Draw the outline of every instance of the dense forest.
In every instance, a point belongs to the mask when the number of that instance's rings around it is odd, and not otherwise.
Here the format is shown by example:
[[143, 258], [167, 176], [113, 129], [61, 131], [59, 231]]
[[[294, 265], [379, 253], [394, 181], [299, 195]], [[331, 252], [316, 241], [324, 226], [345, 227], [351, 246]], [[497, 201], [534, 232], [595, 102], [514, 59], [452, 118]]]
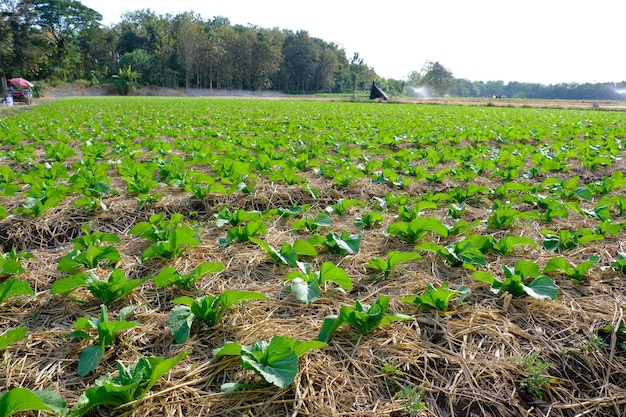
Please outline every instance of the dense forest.
[[429, 94], [437, 96], [483, 97], [496, 96], [538, 98], [588, 99], [625, 99], [626, 82], [621, 83], [548, 85], [497, 81], [472, 81], [454, 78], [453, 73], [438, 62], [427, 62], [421, 70], [410, 73], [405, 80], [383, 79], [357, 52], [350, 56], [339, 46], [311, 36], [304, 30], [297, 31], [234, 25], [225, 17], [214, 17], [208, 20], [193, 12], [159, 15], [149, 9], [125, 13], [117, 24], [106, 26], [101, 24], [102, 15], [76, 0], [0, 0], [0, 75], [7, 77], [21, 76], [33, 80], [44, 80], [49, 83], [74, 82], [91, 85], [100, 84], [114, 84], [122, 94], [129, 94], [135, 86], [148, 85], [174, 88], [207, 89], [270, 90], [291, 93], [351, 93], [367, 90], [373, 81], [391, 95], [412, 95], [411, 87], [428, 86]]

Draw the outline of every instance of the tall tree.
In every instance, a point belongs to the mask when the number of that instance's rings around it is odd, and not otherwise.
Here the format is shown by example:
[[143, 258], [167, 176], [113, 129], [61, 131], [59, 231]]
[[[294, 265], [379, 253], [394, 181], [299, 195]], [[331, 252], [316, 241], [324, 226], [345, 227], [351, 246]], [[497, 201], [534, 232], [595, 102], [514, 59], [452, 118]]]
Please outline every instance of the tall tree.
[[427, 61], [423, 68], [424, 75], [422, 77], [422, 84], [428, 85], [432, 90], [435, 95], [441, 96], [445, 94], [449, 88], [451, 88], [454, 84], [454, 78], [452, 72], [438, 62]]
[[60, 70], [66, 77], [65, 71], [80, 58], [76, 43], [77, 38], [79, 33], [99, 24], [102, 19], [101, 15], [94, 10], [85, 6], [77, 0], [32, 0], [33, 6], [37, 14], [35, 22], [49, 42], [51, 47], [48, 56], [50, 60], [46, 71], [49, 75]]

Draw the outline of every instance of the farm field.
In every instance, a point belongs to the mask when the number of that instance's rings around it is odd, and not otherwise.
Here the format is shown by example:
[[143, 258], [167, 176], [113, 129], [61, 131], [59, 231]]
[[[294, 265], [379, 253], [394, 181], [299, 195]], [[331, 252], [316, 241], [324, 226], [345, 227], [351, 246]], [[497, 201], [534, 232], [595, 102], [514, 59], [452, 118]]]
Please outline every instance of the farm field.
[[0, 120], [0, 394], [0, 417], [19, 410], [19, 398], [42, 398], [39, 409], [74, 415], [193, 416], [626, 416], [626, 182], [624, 113], [619, 111], [238, 99], [89, 97], [58, 99]]

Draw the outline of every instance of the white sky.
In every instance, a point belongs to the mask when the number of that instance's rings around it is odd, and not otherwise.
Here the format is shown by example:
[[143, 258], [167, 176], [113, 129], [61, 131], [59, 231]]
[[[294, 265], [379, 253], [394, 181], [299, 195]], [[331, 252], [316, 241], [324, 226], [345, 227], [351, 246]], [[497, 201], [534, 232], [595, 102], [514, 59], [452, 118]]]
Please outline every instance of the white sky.
[[265, 28], [305, 30], [312, 36], [337, 44], [345, 49], [348, 59], [356, 52], [381, 76], [386, 78], [405, 79], [410, 71], [420, 71], [426, 61], [438, 61], [452, 72], [455, 77], [486, 81], [493, 80], [531, 82], [550, 84], [565, 82], [626, 82], [626, 0], [387, 0], [376, 2], [344, 0], [312, 0], [308, 2], [281, 0], [81, 0], [83, 4], [103, 14], [103, 23], [109, 25], [119, 22], [122, 12], [150, 9], [159, 14], [194, 11], [207, 20], [219, 15], [228, 18], [232, 24], [250, 24]]

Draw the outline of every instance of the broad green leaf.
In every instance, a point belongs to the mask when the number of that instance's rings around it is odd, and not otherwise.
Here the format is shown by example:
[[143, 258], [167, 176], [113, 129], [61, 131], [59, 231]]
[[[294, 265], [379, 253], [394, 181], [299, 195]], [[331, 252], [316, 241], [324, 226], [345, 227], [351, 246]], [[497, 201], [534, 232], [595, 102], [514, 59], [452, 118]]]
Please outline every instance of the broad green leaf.
[[33, 295], [34, 293], [30, 286], [27, 282], [16, 279], [10, 279], [0, 284], [0, 304], [8, 298], [23, 295]]
[[320, 269], [319, 278], [320, 284], [326, 282], [331, 281], [335, 283], [348, 292], [352, 287], [352, 282], [349, 275], [341, 268], [332, 263], [327, 261], [323, 263]]
[[11, 344], [25, 338], [29, 329], [29, 328], [23, 326], [14, 329], [10, 329], [1, 334], [0, 335], [0, 352], [6, 348]]
[[97, 367], [105, 353], [105, 347], [101, 345], [95, 345], [84, 348], [79, 357], [78, 370], [78, 374], [81, 376], [85, 376], [95, 369]]
[[67, 295], [74, 291], [75, 289], [85, 285], [88, 277], [88, 273], [79, 273], [66, 278], [62, 278], [55, 281], [50, 288], [50, 293], [54, 295], [58, 294]]
[[320, 297], [321, 291], [319, 280], [315, 280], [308, 282], [301, 278], [297, 277], [292, 280], [290, 287], [291, 292], [294, 297], [298, 300], [306, 304], [310, 304], [316, 300]]
[[155, 384], [158, 380], [187, 356], [190, 354], [190, 351], [184, 351], [175, 357], [169, 359], [165, 359], [161, 357], [151, 357], [145, 358], [151, 363], [152, 372], [149, 379], [147, 383], [143, 388], [141, 392], [141, 397], [147, 393]]
[[556, 257], [549, 260], [543, 270], [543, 273], [547, 273], [556, 271], [563, 272], [569, 275], [572, 270], [567, 260], [563, 257]]
[[549, 299], [555, 299], [558, 295], [558, 288], [550, 278], [545, 276], [539, 276], [530, 283], [524, 286], [525, 292], [531, 296], [542, 300]]
[[0, 394], [0, 417], [7, 417], [22, 411], [47, 411], [61, 413], [66, 407], [66, 402], [56, 393], [41, 391], [32, 391], [22, 388], [17, 387]]
[[191, 311], [190, 307], [186, 306], [176, 306], [170, 311], [169, 318], [169, 323], [175, 342], [179, 344], [185, 343], [189, 337], [192, 324], [195, 316]]

